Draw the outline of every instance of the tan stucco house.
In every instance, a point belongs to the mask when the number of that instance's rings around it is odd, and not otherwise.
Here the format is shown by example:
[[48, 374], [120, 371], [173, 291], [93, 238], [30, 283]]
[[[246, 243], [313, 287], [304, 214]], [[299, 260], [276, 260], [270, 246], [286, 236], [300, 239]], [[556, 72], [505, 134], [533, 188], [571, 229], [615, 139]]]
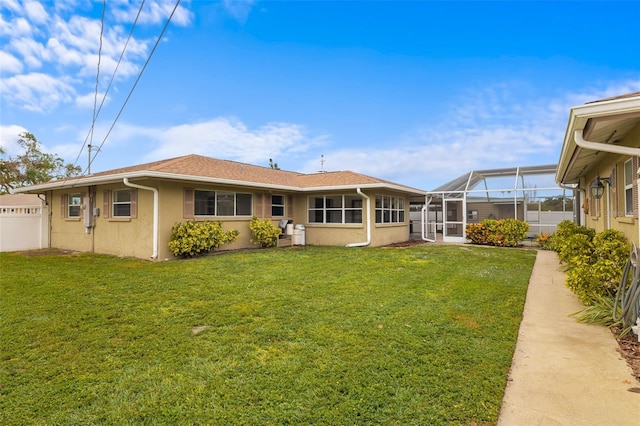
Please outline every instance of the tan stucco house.
[[638, 174], [640, 151], [640, 91], [610, 98], [599, 100], [571, 108], [556, 176], [556, 181], [561, 184], [576, 185], [580, 197], [581, 213], [579, 217], [580, 224], [593, 228], [598, 232], [611, 228], [620, 230], [631, 241], [638, 245], [640, 241], [638, 218]]
[[304, 174], [195, 155], [181, 157], [21, 188], [15, 191], [43, 195], [50, 207], [50, 245], [57, 248], [158, 260], [171, 259], [168, 244], [173, 225], [187, 219], [220, 221], [226, 230], [235, 228], [240, 233], [238, 241], [222, 247], [228, 249], [252, 247], [249, 223], [252, 216], [271, 219], [277, 226], [285, 219], [304, 226], [305, 244], [324, 245], [379, 246], [408, 240], [410, 236], [409, 207], [411, 198], [424, 200], [425, 191], [349, 171]]

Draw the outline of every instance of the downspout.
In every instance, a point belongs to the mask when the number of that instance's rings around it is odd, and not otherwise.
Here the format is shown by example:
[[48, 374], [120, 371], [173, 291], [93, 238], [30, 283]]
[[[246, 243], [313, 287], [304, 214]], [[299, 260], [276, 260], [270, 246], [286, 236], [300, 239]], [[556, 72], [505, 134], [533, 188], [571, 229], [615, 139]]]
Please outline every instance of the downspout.
[[367, 241], [358, 243], [351, 243], [346, 245], [346, 247], [359, 247], [368, 246], [371, 241], [371, 211], [370, 207], [371, 203], [370, 201], [370, 197], [363, 193], [359, 187], [356, 189], [357, 193], [363, 197], [366, 201], [367, 221]]
[[[617, 154], [640, 157], [640, 148], [638, 148], [612, 145], [583, 140], [583, 129], [574, 131], [574, 139], [577, 146], [586, 149]], [[640, 243], [640, 226], [637, 226], [639, 235], [638, 236], [638, 240]], [[638, 207], [640, 210], [640, 198], [639, 196]]]
[[146, 190], [152, 191], [154, 199], [153, 204], [153, 251], [151, 259], [157, 259], [158, 255], [158, 245], [159, 203], [159, 194], [157, 188], [149, 187], [131, 183], [129, 182], [128, 178], [124, 177], [123, 180], [124, 185], [130, 187]]
[[435, 229], [434, 232], [434, 239], [428, 238], [428, 225], [429, 227], [428, 213], [429, 207], [433, 198], [425, 196], [427, 202], [423, 206], [421, 210], [421, 218], [422, 222], [421, 231], [421, 236], [422, 240], [430, 242], [436, 242], [435, 237]]

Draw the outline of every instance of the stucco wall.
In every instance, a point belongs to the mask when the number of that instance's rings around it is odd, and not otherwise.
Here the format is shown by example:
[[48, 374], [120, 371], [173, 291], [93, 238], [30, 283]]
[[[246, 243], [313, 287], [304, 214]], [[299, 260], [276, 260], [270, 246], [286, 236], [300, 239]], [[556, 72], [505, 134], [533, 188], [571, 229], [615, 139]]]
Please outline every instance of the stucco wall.
[[[589, 200], [589, 213], [585, 215], [585, 225], [592, 228], [597, 232], [601, 232], [607, 229], [607, 219], [609, 218], [611, 228], [620, 230], [631, 242], [639, 243], [638, 228], [638, 202], [637, 169], [635, 169], [633, 178], [636, 183], [633, 189], [633, 201], [634, 213], [633, 217], [625, 215], [624, 194], [624, 164], [630, 157], [601, 152], [598, 156], [598, 162], [581, 183], [581, 187], [586, 193]], [[612, 184], [600, 200], [593, 199], [590, 190], [590, 186], [595, 179], [598, 174], [601, 178], [612, 177]], [[640, 125], [629, 133], [621, 143], [626, 146], [640, 147]]]
[[[153, 191], [137, 189], [136, 216], [129, 218], [115, 218], [108, 212], [110, 204], [105, 202], [105, 194], [118, 189], [127, 189], [123, 182], [109, 185], [100, 185], [95, 188], [95, 201], [93, 206], [101, 210], [100, 215], [94, 218], [94, 228], [87, 234], [82, 218], [63, 218], [62, 194], [80, 193], [89, 194], [89, 187], [80, 187], [50, 192], [48, 196], [52, 205], [52, 222], [51, 243], [52, 247], [149, 259], [153, 253]], [[173, 259], [168, 247], [172, 226], [187, 219], [184, 213], [184, 188], [203, 190], [218, 190], [253, 193], [253, 214], [262, 217], [271, 217], [271, 191], [184, 182], [171, 182], [155, 180], [135, 180], [136, 185], [158, 188], [159, 206], [158, 260]], [[271, 218], [276, 226], [282, 218], [293, 219], [294, 224], [304, 224], [306, 245], [342, 245], [367, 241], [366, 212], [362, 224], [338, 224], [334, 225], [310, 224], [307, 220], [307, 206], [308, 194], [291, 194], [275, 192], [286, 196], [285, 216]], [[371, 245], [381, 245], [407, 240], [409, 236], [409, 226], [408, 199], [405, 199], [405, 222], [400, 224], [372, 225]], [[199, 218], [194, 220], [215, 220], [221, 222], [225, 230], [235, 229], [239, 231], [239, 239], [234, 243], [221, 246], [221, 250], [255, 247], [250, 241], [252, 236], [249, 227], [251, 216], [227, 218], [223, 217]], [[373, 210], [375, 193], [367, 194], [372, 197], [371, 207]], [[372, 211], [372, 221], [376, 217]]]

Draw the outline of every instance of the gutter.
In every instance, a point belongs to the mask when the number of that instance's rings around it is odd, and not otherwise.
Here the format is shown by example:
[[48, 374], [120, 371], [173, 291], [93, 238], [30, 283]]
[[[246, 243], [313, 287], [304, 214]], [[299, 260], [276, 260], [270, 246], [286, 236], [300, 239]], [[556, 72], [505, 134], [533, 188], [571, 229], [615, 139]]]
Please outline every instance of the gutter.
[[370, 197], [363, 193], [359, 186], [356, 190], [359, 195], [366, 199], [367, 223], [367, 241], [358, 243], [351, 243], [346, 245], [346, 247], [359, 247], [368, 246], [371, 241], [371, 210], [370, 208], [371, 204]]
[[154, 199], [153, 206], [153, 251], [151, 259], [157, 259], [158, 255], [158, 244], [159, 222], [159, 193], [157, 188], [149, 187], [136, 184], [130, 183], [127, 177], [123, 178], [124, 186], [126, 186], [144, 190], [148, 190], [153, 192]]
[[[622, 155], [626, 155], [640, 157], [640, 148], [629, 147], [612, 145], [584, 140], [583, 135], [584, 129], [574, 131], [574, 137], [576, 145], [582, 148], [596, 151], [605, 152]], [[607, 195], [607, 203], [609, 206], [609, 193], [610, 189], [608, 186]], [[640, 226], [638, 226], [639, 240], [640, 242]], [[639, 196], [638, 207], [640, 210], [640, 198]], [[608, 220], [610, 221], [610, 213], [608, 213]], [[607, 226], [610, 228], [610, 222]]]
[[584, 140], [583, 137], [583, 129], [574, 131], [574, 136], [575, 142], [577, 146], [582, 148], [596, 151], [605, 152], [623, 155], [636, 156], [640, 156], [640, 148], [627, 147], [623, 146], [612, 145]]

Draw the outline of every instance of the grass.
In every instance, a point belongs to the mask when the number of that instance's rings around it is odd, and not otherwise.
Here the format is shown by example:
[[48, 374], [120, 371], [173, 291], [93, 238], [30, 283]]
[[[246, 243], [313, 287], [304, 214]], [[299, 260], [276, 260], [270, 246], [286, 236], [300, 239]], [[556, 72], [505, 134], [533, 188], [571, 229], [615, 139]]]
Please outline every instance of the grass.
[[230, 425], [299, 424], [494, 424], [497, 419], [521, 318], [526, 288], [536, 253], [528, 250], [431, 245], [399, 249], [379, 248], [352, 249], [315, 247], [238, 252], [192, 260], [155, 263], [92, 254], [31, 257], [13, 253], [0, 253], [0, 424], [221, 424]]

